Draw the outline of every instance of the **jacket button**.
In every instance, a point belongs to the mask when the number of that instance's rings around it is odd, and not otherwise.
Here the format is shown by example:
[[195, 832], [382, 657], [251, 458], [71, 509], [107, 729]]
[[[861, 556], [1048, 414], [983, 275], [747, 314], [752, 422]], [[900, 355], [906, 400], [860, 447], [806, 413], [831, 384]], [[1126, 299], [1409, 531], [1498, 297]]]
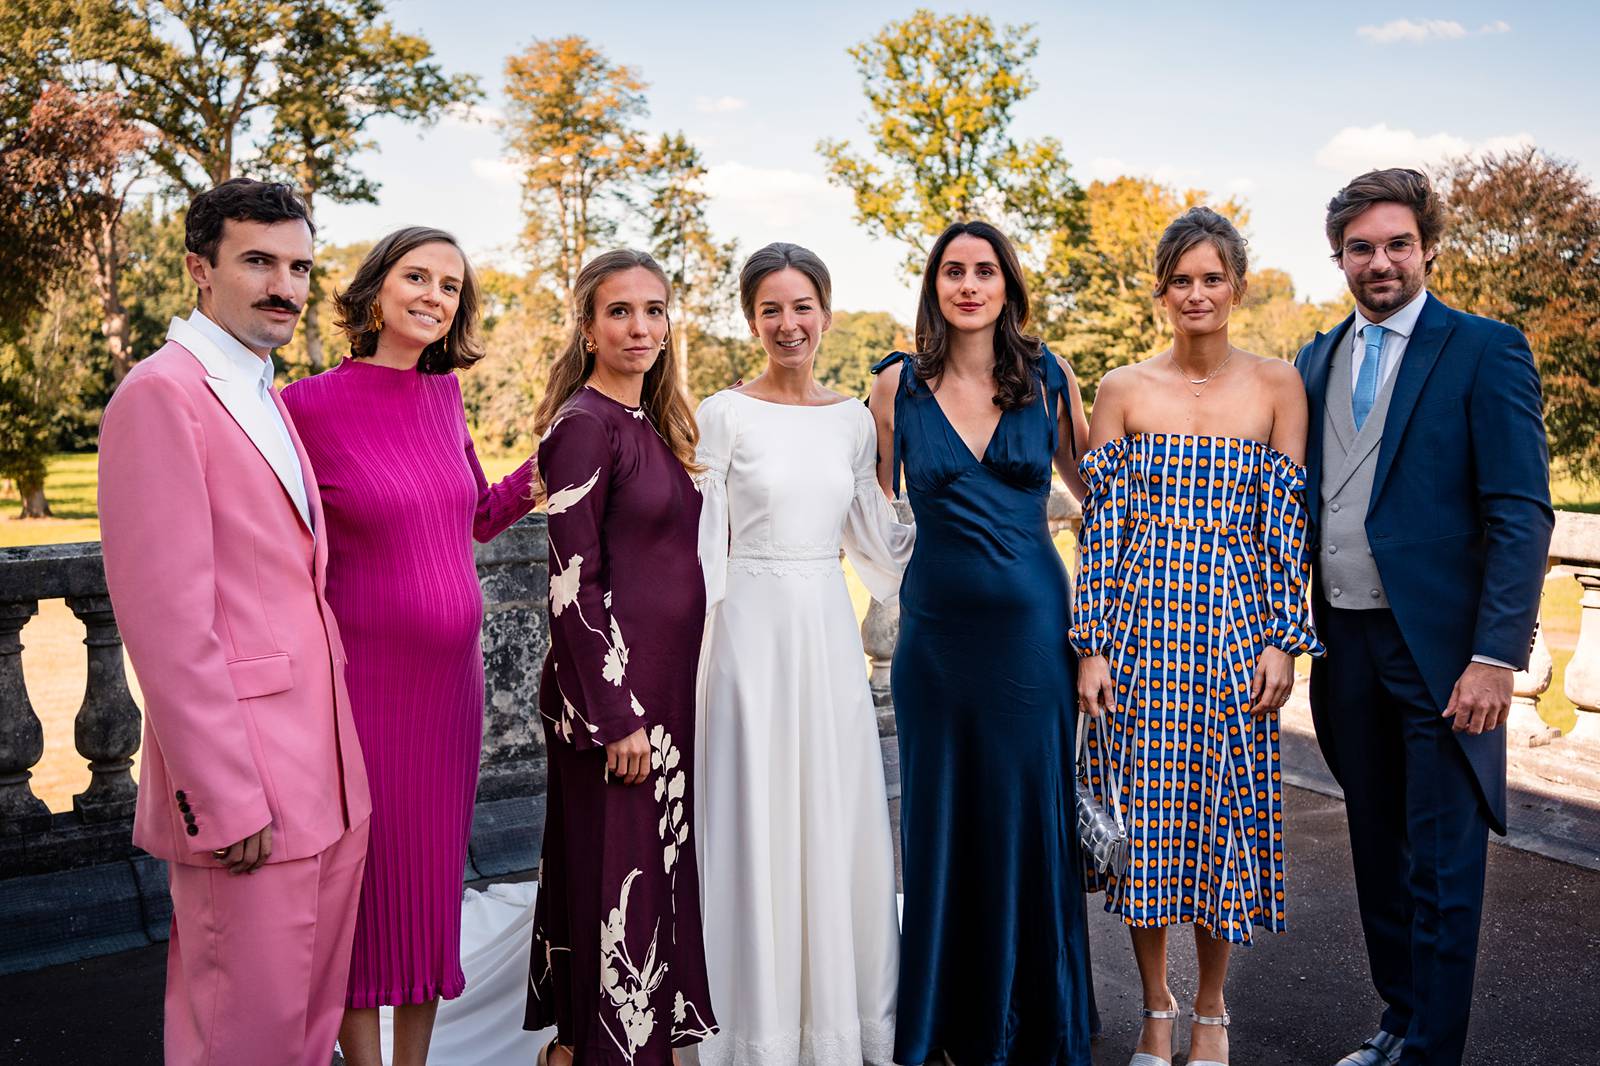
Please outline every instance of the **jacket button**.
[[1341, 507], [1339, 503], [1335, 502], [1330, 505], [1330, 510], [1336, 513], [1340, 511]]
[[180, 789], [175, 791], [175, 799], [181, 802], [186, 801], [186, 792]]
[[1342, 590], [1336, 587], [1332, 591], [1332, 596], [1336, 598], [1340, 597], [1342, 594]]
[[177, 805], [181, 813], [188, 814], [192, 808], [186, 802], [180, 801]]
[[197, 826], [193, 824], [188, 824], [186, 831], [189, 836], [196, 836], [199, 834], [199, 830]]
[[1370, 592], [1370, 598], [1376, 599], [1380, 597], [1380, 590], [1376, 589], [1372, 589]]
[[1338, 549], [1337, 545], [1332, 545], [1328, 547], [1328, 554], [1332, 555], [1336, 555], [1338, 553]]
[[196, 820], [193, 814], [185, 811], [182, 816], [185, 822], [190, 825], [194, 825]]

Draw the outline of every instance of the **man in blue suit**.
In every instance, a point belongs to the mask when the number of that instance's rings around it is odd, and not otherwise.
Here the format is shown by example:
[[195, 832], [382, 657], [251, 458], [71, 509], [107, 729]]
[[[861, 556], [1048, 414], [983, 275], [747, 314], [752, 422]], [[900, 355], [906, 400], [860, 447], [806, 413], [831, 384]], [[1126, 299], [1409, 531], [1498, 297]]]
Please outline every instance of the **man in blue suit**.
[[1321, 749], [1345, 796], [1358, 898], [1374, 986], [1386, 1005], [1378, 1032], [1338, 1066], [1458, 1066], [1464, 1054], [1481, 918], [1488, 831], [1506, 832], [1505, 731], [1515, 670], [1527, 667], [1553, 523], [1540, 386], [1523, 334], [1508, 325], [1456, 311], [1426, 292], [1442, 229], [1442, 206], [1423, 174], [1394, 168], [1364, 174], [1339, 191], [1328, 206], [1326, 233], [1357, 304], [1353, 315], [1303, 348], [1297, 360], [1309, 396], [1308, 498], [1316, 553], [1315, 618], [1328, 655], [1312, 663], [1311, 706]]

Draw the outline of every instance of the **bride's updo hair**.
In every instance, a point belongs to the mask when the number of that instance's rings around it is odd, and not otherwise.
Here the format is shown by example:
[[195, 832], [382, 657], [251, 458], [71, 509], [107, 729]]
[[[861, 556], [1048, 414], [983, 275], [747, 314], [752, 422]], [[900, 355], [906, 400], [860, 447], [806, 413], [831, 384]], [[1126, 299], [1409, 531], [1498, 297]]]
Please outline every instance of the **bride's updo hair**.
[[1226, 272], [1236, 303], [1245, 297], [1248, 264], [1247, 243], [1230, 220], [1209, 207], [1195, 206], [1174, 220], [1163, 233], [1156, 248], [1154, 264], [1156, 282], [1152, 295], [1158, 298], [1165, 294], [1182, 256], [1201, 243], [1210, 242], [1215, 248]]
[[831, 277], [823, 261], [812, 251], [796, 244], [784, 242], [774, 242], [755, 251], [746, 260], [741, 269], [739, 283], [741, 306], [747, 321], [753, 322], [756, 316], [755, 307], [756, 294], [761, 282], [770, 275], [785, 269], [795, 269], [807, 277], [815, 289], [822, 313], [831, 313]]

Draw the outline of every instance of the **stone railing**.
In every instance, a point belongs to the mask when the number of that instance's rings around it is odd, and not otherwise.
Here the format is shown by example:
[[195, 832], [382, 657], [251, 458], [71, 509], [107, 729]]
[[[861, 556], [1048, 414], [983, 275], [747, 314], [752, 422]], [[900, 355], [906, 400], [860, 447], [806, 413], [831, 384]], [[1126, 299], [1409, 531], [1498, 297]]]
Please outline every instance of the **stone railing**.
[[[1564, 673], [1563, 692], [1578, 712], [1571, 739], [1600, 750], [1600, 515], [1559, 511], [1549, 552], [1551, 579], [1560, 580], [1561, 573], [1567, 573], [1582, 587], [1578, 641]], [[1562, 735], [1560, 730], [1547, 725], [1536, 711], [1541, 696], [1548, 690], [1553, 678], [1553, 660], [1544, 639], [1544, 613], [1535, 639], [1529, 669], [1516, 675], [1513, 715], [1509, 724], [1513, 741], [1540, 746]]]
[[[108, 596], [98, 543], [0, 549], [0, 930], [0, 974], [163, 939], [167, 912], [165, 868], [132, 846], [130, 837], [137, 788], [131, 770], [141, 739], [141, 711], [131, 696], [123, 666], [122, 645]], [[545, 605], [548, 589], [545, 517], [534, 514], [477, 550], [476, 561], [486, 604], [482, 638], [486, 673], [485, 730], [473, 839], [466, 874], [470, 878], [530, 869], [536, 864], [544, 779], [543, 739], [537, 711], [538, 677], [549, 641]], [[74, 724], [75, 747], [90, 769], [91, 784], [74, 798], [72, 811], [52, 813], [30, 788], [31, 771], [45, 753], [43, 726], [29, 700], [20, 653], [22, 628], [48, 599], [63, 599], [85, 626], [88, 666], [85, 694]]]

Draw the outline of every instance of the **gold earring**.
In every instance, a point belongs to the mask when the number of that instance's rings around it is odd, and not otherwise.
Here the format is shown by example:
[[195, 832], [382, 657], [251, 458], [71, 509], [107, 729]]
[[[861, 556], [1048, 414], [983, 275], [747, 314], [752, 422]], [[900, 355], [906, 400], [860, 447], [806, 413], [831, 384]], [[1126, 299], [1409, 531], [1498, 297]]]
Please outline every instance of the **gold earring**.
[[667, 339], [664, 339], [661, 344], [658, 352], [664, 353], [668, 350], [669, 342]]
[[587, 353], [592, 354], [596, 352], [596, 347], [592, 339], [585, 337], [583, 341], [583, 350]]
[[383, 317], [380, 303], [375, 300], [371, 309], [372, 328], [373, 332], [381, 332], [383, 328]]

